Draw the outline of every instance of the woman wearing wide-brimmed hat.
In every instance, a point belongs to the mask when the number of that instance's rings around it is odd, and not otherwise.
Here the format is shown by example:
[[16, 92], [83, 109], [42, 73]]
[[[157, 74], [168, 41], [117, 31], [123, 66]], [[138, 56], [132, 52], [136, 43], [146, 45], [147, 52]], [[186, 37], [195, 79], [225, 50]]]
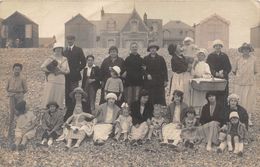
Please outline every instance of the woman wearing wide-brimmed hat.
[[46, 74], [45, 86], [43, 100], [43, 107], [45, 107], [49, 102], [54, 101], [58, 103], [58, 104], [61, 108], [64, 106], [65, 92], [65, 74], [68, 74], [70, 71], [68, 64], [67, 58], [63, 56], [63, 45], [59, 43], [55, 43], [53, 47], [53, 55], [47, 58], [41, 66], [42, 72], [43, 70]]
[[159, 50], [159, 46], [157, 43], [151, 42], [146, 50], [149, 52], [149, 55], [145, 56], [144, 59], [145, 71], [146, 75], [145, 76], [144, 87], [149, 93], [149, 97], [151, 101], [153, 104], [157, 104], [166, 105], [165, 94], [165, 87], [167, 86], [168, 78], [168, 72], [165, 60], [164, 60], [163, 56], [158, 55], [157, 51]]
[[240, 104], [244, 107], [245, 107], [249, 114], [249, 125], [252, 125], [251, 117], [251, 113], [253, 113], [255, 108], [256, 87], [256, 75], [258, 71], [257, 72], [256, 62], [256, 58], [255, 56], [251, 54], [254, 50], [252, 46], [251, 45], [247, 43], [243, 43], [241, 47], [238, 48], [238, 50], [241, 54], [241, 55], [238, 59], [234, 65], [233, 72], [235, 74], [235, 78], [234, 93], [236, 93], [240, 98]]
[[228, 82], [227, 83], [226, 87], [224, 91], [219, 91], [217, 95], [218, 100], [222, 102], [222, 104], [226, 106], [227, 104], [226, 100], [228, 95], [229, 95], [229, 87], [228, 80], [229, 82], [229, 76], [228, 76], [231, 71], [231, 64], [228, 55], [222, 51], [223, 46], [224, 48], [224, 42], [218, 39], [214, 41], [213, 42], [213, 47], [215, 50], [215, 51], [209, 54], [206, 62], [209, 64], [211, 73], [214, 77], [224, 79]]

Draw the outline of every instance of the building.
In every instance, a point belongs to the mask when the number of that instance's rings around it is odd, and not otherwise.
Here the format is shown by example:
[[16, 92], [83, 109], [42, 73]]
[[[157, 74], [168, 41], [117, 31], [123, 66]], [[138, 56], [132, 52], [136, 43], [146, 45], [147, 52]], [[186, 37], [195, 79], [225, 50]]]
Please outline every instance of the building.
[[[95, 42], [96, 44], [96, 38], [95, 25], [93, 24], [85, 18], [80, 14], [77, 15], [65, 23], [65, 36], [70, 35], [74, 35], [76, 38], [75, 44], [80, 47], [85, 48], [91, 48], [96, 47]], [[65, 46], [67, 43], [65, 38], [65, 40]]]
[[219, 39], [223, 41], [224, 43], [224, 47], [229, 48], [229, 28], [230, 22], [220, 16], [216, 14], [213, 14], [213, 15], [201, 21], [199, 24], [195, 25], [195, 43], [200, 47], [207, 48], [211, 48], [212, 46], [212, 42], [217, 39]]
[[56, 37], [54, 36], [52, 37], [43, 37], [39, 38], [39, 47], [42, 48], [52, 48], [54, 44], [55, 42], [56, 44]]
[[19, 46], [16, 47], [20, 47], [29, 48], [38, 47], [39, 39], [38, 24], [37, 24], [30, 19], [24, 15], [16, 11], [11, 15], [2, 21], [3, 26], [2, 29], [3, 40], [4, 46], [8, 40], [11, 44], [12, 42], [11, 46], [15, 47], [16, 41], [19, 41]]
[[251, 28], [250, 35], [250, 42], [254, 48], [260, 48], [260, 23], [258, 26]]
[[3, 19], [1, 17], [0, 20], [0, 48], [3, 48], [4, 47], [3, 40], [3, 33], [5, 33], [1, 31], [4, 30], [2, 28], [2, 23]]
[[163, 46], [166, 47], [170, 44], [173, 43], [175, 44], [182, 43], [185, 37], [190, 37], [194, 39], [195, 33], [194, 27], [191, 26], [183, 22], [178, 20], [173, 20], [175, 21], [170, 21], [163, 26]]

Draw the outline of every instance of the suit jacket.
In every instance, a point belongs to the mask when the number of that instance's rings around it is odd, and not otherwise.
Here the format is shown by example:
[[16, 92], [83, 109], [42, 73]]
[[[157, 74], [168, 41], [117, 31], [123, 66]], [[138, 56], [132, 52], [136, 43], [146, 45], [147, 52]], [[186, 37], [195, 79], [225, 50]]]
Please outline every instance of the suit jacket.
[[204, 105], [201, 112], [200, 121], [199, 121], [202, 125], [208, 123], [212, 121], [216, 121], [220, 123], [220, 127], [221, 126], [226, 122], [224, 108], [223, 110], [223, 105], [220, 104], [222, 103], [217, 103], [214, 111], [212, 117], [210, 114], [210, 104], [208, 103]]
[[149, 119], [151, 119], [153, 115], [153, 109], [154, 109], [152, 104], [149, 102], [146, 103], [144, 109], [143, 115], [141, 115], [140, 110], [140, 105], [141, 107], [140, 101], [136, 101], [132, 103], [130, 107], [131, 112], [132, 120], [133, 125], [140, 124], [148, 120]]
[[100, 88], [100, 70], [98, 66], [94, 66], [94, 68], [93, 66], [89, 77], [87, 75], [88, 68], [85, 68], [83, 71], [82, 87], [85, 90], [87, 79], [95, 79], [95, 81], [91, 83], [91, 86], [95, 87], [93, 88], [97, 90]]
[[70, 80], [71, 81], [76, 81], [74, 82], [81, 80], [81, 76], [80, 72], [86, 65], [86, 61], [85, 56], [82, 49], [76, 46], [74, 46], [72, 50], [73, 51], [69, 51], [69, 50], [67, 47], [64, 52], [64, 56], [67, 58], [69, 67], [70, 69], [70, 73], [66, 75], [66, 78]]

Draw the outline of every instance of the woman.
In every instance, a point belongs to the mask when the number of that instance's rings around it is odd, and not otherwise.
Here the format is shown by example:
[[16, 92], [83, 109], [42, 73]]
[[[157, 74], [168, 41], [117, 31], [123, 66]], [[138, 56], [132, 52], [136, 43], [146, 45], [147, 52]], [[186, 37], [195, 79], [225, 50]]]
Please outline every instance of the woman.
[[188, 108], [187, 104], [183, 102], [183, 92], [179, 90], [175, 90], [173, 93], [172, 103], [168, 106], [167, 110], [166, 119], [168, 120], [168, 124], [164, 126], [163, 126], [162, 130], [163, 142], [161, 143], [162, 145], [169, 144], [175, 146], [177, 146], [181, 139], [180, 137], [181, 131], [181, 125], [183, 121], [185, 115]]
[[94, 127], [94, 134], [93, 138], [95, 146], [96, 145], [103, 145], [107, 139], [108, 139], [110, 134], [113, 132], [113, 128], [116, 122], [116, 120], [119, 115], [121, 109], [115, 104], [115, 102], [117, 99], [117, 95], [113, 93], [108, 93], [106, 96], [106, 102], [100, 105], [96, 115], [97, 123]]
[[240, 122], [245, 124], [247, 129], [248, 129], [248, 114], [245, 108], [238, 104], [240, 100], [239, 101], [239, 96], [236, 94], [230, 94], [228, 97], [227, 102], [228, 100], [228, 105], [226, 115], [227, 113], [226, 118], [226, 120], [229, 120], [229, 116], [232, 111], [236, 111], [238, 113]]
[[225, 114], [224, 112], [222, 103], [217, 102], [216, 97], [216, 92], [211, 91], [206, 93], [206, 98], [208, 102], [208, 103], [203, 106], [201, 114], [199, 121], [201, 125], [198, 129], [197, 131], [198, 133], [198, 137], [203, 140], [204, 139], [205, 140], [207, 144], [206, 149], [208, 151], [212, 151], [212, 143], [217, 145], [218, 143], [219, 145], [218, 136], [218, 135], [220, 127], [222, 127], [225, 122]]
[[238, 59], [234, 66], [233, 72], [235, 75], [235, 79], [234, 84], [235, 82], [234, 89], [234, 93], [239, 94], [237, 95], [241, 98], [240, 100], [241, 104], [249, 113], [249, 126], [253, 125], [252, 121], [251, 120], [251, 113], [253, 113], [255, 108], [256, 90], [256, 75], [258, 71], [257, 72], [256, 64], [256, 60], [255, 56], [251, 55], [250, 53], [254, 51], [254, 50], [250, 44], [244, 43], [238, 50], [242, 55]]
[[228, 82], [224, 91], [219, 91], [217, 95], [218, 97], [218, 99], [226, 108], [227, 104], [227, 100], [226, 102], [227, 97], [229, 94], [229, 83], [228, 85], [229, 78], [228, 76], [231, 70], [231, 64], [229, 58], [226, 53], [222, 52], [222, 50], [221, 50], [224, 46], [223, 42], [221, 40], [217, 40], [213, 41], [213, 47], [215, 50], [215, 51], [209, 54], [206, 63], [208, 63], [209, 64], [211, 73], [214, 77], [224, 79]]
[[43, 107], [45, 107], [48, 103], [53, 101], [58, 103], [58, 105], [62, 108], [64, 107], [65, 93], [65, 74], [68, 74], [70, 71], [68, 64], [67, 58], [63, 56], [63, 47], [61, 44], [55, 43], [53, 49], [53, 56], [48, 57], [41, 66], [42, 72], [43, 70], [46, 74], [46, 78], [44, 91], [43, 102]]
[[[172, 56], [171, 61], [172, 73], [173, 71], [172, 75], [169, 92], [170, 96], [172, 96], [174, 91], [177, 90], [184, 91], [184, 74], [187, 70], [188, 66], [188, 62], [187, 64], [186, 59], [182, 54], [182, 49], [180, 45], [172, 44], [170, 44], [168, 48], [168, 51], [171, 56]], [[172, 99], [172, 97], [169, 98]]]
[[145, 78], [144, 87], [149, 93], [149, 97], [152, 104], [160, 104], [165, 106], [166, 105], [165, 92], [165, 87], [167, 86], [168, 78], [168, 72], [167, 68], [166, 63], [163, 57], [157, 54], [158, 49], [159, 51], [159, 47], [156, 43], [151, 43], [147, 49], [148, 52], [150, 52], [149, 55], [145, 56], [144, 59], [144, 63], [146, 71], [145, 70], [146, 75]]
[[149, 128], [150, 121], [152, 117], [153, 111], [153, 106], [151, 102], [149, 100], [149, 92], [146, 90], [141, 90], [139, 100], [132, 103], [130, 107], [131, 114], [132, 118], [132, 121], [133, 125], [131, 130], [130, 137], [132, 145], [140, 145], [145, 138], [146, 134], [147, 135]]

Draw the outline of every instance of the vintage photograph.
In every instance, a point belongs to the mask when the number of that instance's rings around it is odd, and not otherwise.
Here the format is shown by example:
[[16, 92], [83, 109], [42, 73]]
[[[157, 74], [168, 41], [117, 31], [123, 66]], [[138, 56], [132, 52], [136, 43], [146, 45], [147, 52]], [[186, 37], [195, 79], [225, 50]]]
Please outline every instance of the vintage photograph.
[[0, 0], [0, 167], [177, 167], [255, 167], [259, 166], [260, 154], [260, 76], [260, 0]]

